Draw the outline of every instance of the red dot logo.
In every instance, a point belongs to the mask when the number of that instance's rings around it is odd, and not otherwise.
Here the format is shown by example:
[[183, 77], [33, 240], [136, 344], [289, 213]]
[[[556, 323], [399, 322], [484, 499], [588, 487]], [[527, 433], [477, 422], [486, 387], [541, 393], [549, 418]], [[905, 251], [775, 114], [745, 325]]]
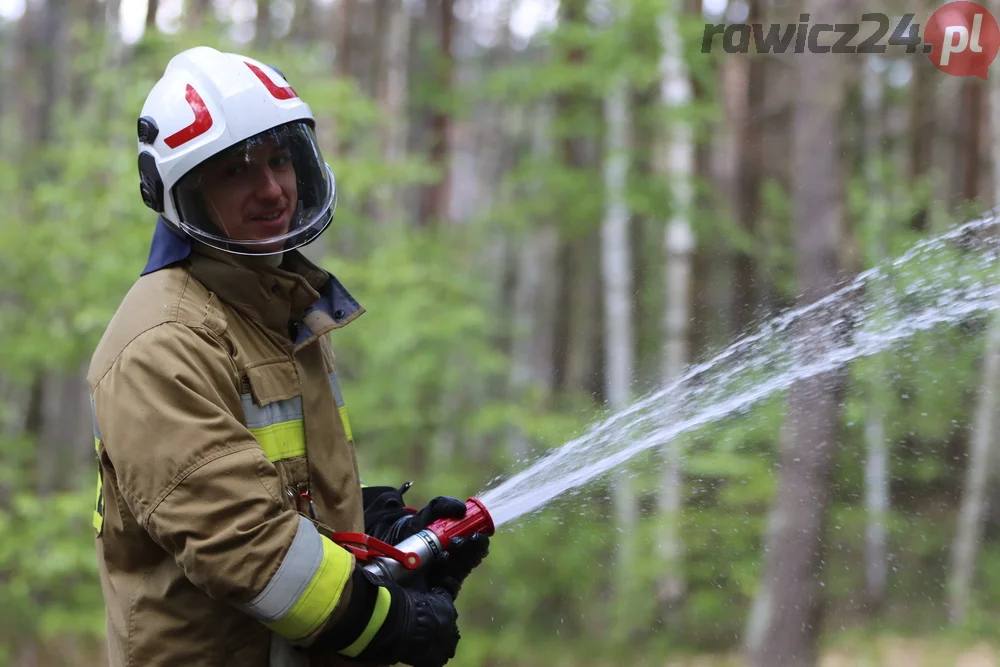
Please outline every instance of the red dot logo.
[[932, 46], [932, 51], [928, 56], [933, 64], [943, 72], [956, 76], [977, 76], [986, 80], [988, 68], [1000, 50], [1000, 27], [990, 12], [979, 4], [966, 0], [960, 0], [943, 5], [931, 15], [926, 26], [924, 41]]

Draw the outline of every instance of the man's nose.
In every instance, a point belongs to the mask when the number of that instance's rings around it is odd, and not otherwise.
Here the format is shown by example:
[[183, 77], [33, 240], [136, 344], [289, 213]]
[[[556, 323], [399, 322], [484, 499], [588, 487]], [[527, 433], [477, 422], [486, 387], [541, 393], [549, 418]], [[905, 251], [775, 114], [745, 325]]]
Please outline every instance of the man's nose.
[[272, 169], [268, 166], [263, 166], [258, 172], [256, 195], [262, 199], [276, 199], [281, 196], [282, 190]]

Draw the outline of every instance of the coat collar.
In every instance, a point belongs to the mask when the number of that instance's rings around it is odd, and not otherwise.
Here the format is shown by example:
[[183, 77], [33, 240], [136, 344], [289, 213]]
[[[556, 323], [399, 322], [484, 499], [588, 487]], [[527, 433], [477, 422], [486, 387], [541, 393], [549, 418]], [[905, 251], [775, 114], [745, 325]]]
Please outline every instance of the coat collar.
[[290, 323], [301, 323], [294, 343], [297, 348], [334, 329], [346, 325], [364, 313], [364, 309], [333, 275], [316, 266], [296, 250], [286, 252], [280, 268], [271, 267], [261, 258], [236, 255], [193, 243], [189, 237], [174, 232], [161, 218], [157, 222], [144, 275], [184, 261], [188, 263], [192, 276], [221, 298], [271, 329], [286, 335]]

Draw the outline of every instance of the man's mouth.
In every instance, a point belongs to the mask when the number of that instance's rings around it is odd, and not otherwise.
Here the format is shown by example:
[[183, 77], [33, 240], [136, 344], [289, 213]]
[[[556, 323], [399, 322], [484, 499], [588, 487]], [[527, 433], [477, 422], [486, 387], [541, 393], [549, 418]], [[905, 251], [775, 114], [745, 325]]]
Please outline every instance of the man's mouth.
[[252, 217], [253, 220], [263, 222], [272, 222], [277, 221], [283, 215], [286, 210], [282, 209], [277, 211], [272, 212], [258, 215]]

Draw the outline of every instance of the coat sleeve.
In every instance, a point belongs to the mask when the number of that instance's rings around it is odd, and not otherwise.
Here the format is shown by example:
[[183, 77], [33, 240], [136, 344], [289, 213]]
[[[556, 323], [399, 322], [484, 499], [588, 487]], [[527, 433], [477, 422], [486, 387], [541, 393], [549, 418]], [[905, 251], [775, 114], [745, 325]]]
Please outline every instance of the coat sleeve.
[[225, 343], [210, 332], [174, 322], [153, 327], [131, 342], [92, 391], [100, 438], [116, 473], [121, 495], [135, 518], [157, 544], [171, 554], [188, 579], [209, 596], [234, 604], [295, 644], [307, 644], [349, 604], [354, 557], [317, 532], [312, 523], [294, 512], [281, 509], [279, 475], [243, 422], [237, 372]]

